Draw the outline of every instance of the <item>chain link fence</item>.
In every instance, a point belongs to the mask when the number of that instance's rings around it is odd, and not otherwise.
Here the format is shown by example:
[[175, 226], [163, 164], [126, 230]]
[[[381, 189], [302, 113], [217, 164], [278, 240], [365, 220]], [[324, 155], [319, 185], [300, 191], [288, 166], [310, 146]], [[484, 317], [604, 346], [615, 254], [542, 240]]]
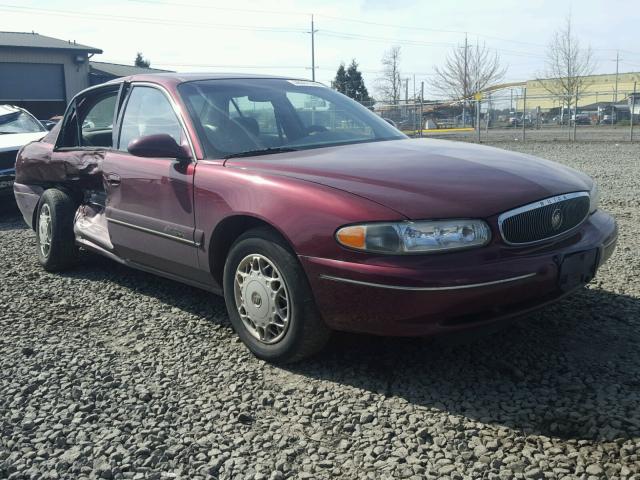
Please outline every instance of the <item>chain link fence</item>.
[[567, 96], [546, 94], [528, 95], [525, 88], [486, 93], [465, 101], [445, 102], [410, 100], [401, 100], [393, 102], [362, 103], [411, 137], [426, 137], [453, 138], [479, 142], [522, 141], [635, 141], [640, 139], [638, 128], [640, 121], [640, 93], [635, 91], [601, 92], [589, 92], [582, 95]]

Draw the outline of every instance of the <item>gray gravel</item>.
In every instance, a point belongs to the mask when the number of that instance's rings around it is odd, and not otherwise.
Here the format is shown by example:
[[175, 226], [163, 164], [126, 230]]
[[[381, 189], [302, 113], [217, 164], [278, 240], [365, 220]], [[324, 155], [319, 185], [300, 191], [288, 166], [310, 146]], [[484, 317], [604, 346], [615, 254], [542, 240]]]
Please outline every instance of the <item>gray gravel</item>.
[[528, 478], [636, 478], [640, 478], [640, 254], [640, 147], [623, 144], [529, 144], [510, 147], [558, 160], [593, 174], [602, 187], [602, 207], [615, 214], [621, 229], [619, 250], [594, 283], [565, 301], [485, 338], [424, 340], [338, 335], [325, 353], [308, 362], [284, 370], [254, 359], [232, 333], [222, 300], [195, 289], [131, 270], [88, 254], [77, 270], [61, 275], [47, 274], [36, 263], [33, 233], [25, 228], [14, 210], [0, 216], [0, 478], [245, 478], [250, 479], [310, 478]]
[[[630, 138], [630, 126], [617, 126], [603, 125], [585, 126], [579, 125], [575, 131], [576, 139], [581, 142], [627, 142]], [[539, 129], [527, 128], [525, 134], [527, 141], [544, 142], [569, 142], [574, 132], [573, 127], [544, 125]], [[481, 130], [481, 141], [498, 143], [522, 141], [522, 127], [512, 128], [491, 128], [488, 132], [484, 129]], [[468, 131], [434, 131], [424, 135], [428, 137], [465, 140], [475, 142], [477, 138], [477, 131], [472, 130]], [[634, 125], [634, 141], [640, 141], [640, 126]]]

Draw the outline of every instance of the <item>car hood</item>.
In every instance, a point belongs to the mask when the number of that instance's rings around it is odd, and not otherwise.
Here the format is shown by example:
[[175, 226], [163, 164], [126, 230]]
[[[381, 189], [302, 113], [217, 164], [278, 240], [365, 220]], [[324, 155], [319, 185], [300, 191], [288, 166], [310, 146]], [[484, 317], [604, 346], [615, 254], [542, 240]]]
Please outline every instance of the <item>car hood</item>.
[[28, 143], [34, 141], [39, 140], [45, 136], [47, 132], [37, 132], [33, 133], [24, 133], [0, 134], [0, 151], [16, 150]]
[[266, 173], [283, 175], [321, 184], [349, 192], [386, 206], [411, 219], [470, 217], [487, 217], [544, 198], [564, 193], [591, 189], [592, 183], [588, 176], [557, 163], [518, 153], [468, 143], [429, 139], [405, 139], [330, 147], [256, 157], [232, 159], [224, 163], [228, 167], [237, 167]]

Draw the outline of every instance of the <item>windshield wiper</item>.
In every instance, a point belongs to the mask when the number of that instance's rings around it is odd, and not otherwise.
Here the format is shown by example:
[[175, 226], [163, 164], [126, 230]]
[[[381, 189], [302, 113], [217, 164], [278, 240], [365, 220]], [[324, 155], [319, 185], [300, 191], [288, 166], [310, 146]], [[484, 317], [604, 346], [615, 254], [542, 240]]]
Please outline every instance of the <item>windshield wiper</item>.
[[224, 157], [226, 161], [226, 159], [246, 157], [255, 156], [266, 155], [278, 153], [284, 153], [289, 152], [298, 151], [298, 149], [289, 147], [277, 147], [275, 148], [271, 148], [251, 150], [240, 152], [235, 153], [228, 155]]

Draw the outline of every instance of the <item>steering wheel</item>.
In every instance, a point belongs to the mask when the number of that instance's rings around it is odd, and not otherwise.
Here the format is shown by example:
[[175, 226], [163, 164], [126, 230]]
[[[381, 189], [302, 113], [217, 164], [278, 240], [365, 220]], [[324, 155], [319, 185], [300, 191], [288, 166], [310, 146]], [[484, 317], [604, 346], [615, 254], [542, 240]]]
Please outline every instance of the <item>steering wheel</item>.
[[305, 129], [307, 135], [311, 135], [315, 133], [319, 133], [326, 132], [329, 130], [324, 126], [320, 125], [311, 125]]

